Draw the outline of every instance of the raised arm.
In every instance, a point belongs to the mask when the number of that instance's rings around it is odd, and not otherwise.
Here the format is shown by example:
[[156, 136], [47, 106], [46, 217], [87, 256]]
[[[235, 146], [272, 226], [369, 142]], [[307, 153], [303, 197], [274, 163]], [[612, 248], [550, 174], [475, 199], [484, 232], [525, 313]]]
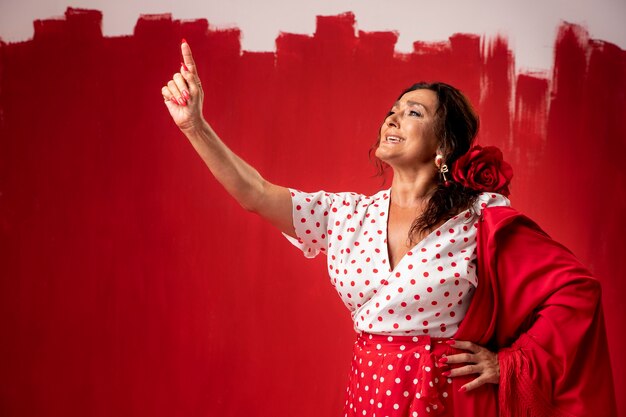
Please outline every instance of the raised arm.
[[259, 172], [231, 151], [221, 140], [204, 118], [202, 111], [204, 94], [189, 44], [183, 40], [181, 47], [183, 60], [180, 71], [162, 89], [163, 98], [173, 120], [188, 139], [214, 176], [245, 210], [257, 213], [286, 234], [296, 237], [292, 219], [291, 197], [288, 189], [271, 183], [264, 179]]

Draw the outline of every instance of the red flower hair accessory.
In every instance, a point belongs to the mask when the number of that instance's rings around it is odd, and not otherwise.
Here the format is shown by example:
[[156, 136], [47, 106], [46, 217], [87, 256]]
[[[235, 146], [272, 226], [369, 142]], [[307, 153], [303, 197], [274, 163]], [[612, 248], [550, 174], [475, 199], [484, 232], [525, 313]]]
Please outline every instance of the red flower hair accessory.
[[452, 171], [452, 176], [454, 180], [465, 187], [480, 191], [495, 192], [507, 196], [511, 193], [508, 187], [513, 176], [513, 171], [511, 165], [503, 160], [503, 155], [499, 148], [492, 146], [481, 147], [480, 145], [476, 145], [454, 163]]

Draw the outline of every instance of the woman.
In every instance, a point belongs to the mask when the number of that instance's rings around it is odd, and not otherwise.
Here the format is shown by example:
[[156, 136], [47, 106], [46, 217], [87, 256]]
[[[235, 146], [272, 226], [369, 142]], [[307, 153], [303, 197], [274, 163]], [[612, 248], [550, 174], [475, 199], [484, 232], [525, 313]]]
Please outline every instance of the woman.
[[[496, 148], [471, 147], [479, 123], [468, 101], [457, 89], [443, 83], [418, 83], [402, 93], [382, 124], [374, 155], [394, 170], [391, 188], [369, 197], [353, 193], [305, 193], [271, 184], [224, 145], [202, 116], [203, 93], [189, 46], [183, 39], [181, 71], [161, 90], [170, 114], [218, 180], [243, 207], [266, 218], [309, 257], [326, 252], [332, 282], [353, 316], [357, 338], [344, 411], [345, 416], [490, 416], [615, 415], [615, 408], [598, 283], [567, 250], [553, 241], [530, 220], [509, 207], [508, 184], [513, 173]], [[605, 376], [604, 384], [592, 383], [591, 373]]]

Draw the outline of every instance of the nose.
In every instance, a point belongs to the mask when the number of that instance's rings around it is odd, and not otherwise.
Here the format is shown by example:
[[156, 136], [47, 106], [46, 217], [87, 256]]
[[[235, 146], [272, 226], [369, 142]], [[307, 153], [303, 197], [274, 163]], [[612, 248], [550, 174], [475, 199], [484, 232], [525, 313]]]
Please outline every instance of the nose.
[[399, 128], [399, 122], [397, 117], [397, 113], [395, 113], [390, 115], [386, 118], [385, 124], [389, 127]]

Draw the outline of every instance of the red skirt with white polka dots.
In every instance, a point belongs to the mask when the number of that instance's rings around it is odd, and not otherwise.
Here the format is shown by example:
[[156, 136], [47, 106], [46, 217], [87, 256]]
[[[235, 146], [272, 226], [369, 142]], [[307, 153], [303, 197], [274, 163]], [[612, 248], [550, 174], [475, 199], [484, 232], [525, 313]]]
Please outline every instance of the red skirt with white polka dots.
[[452, 387], [451, 379], [441, 375], [442, 370], [438, 367], [438, 361], [443, 354], [448, 355], [460, 352], [446, 343], [447, 339], [435, 339], [428, 336], [390, 336], [361, 333], [354, 346], [354, 353], [344, 409], [344, 417], [393, 417], [454, 416], [451, 391]]

